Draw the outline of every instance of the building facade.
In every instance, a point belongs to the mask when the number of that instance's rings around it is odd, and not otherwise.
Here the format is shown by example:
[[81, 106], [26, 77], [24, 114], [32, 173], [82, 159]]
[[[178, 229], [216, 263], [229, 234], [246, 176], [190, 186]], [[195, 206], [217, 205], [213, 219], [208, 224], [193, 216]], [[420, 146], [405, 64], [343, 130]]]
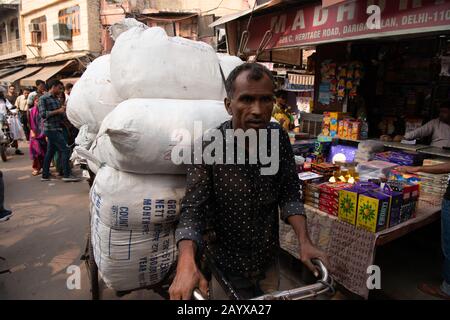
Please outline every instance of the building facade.
[[25, 63], [25, 57], [23, 53], [21, 41], [21, 34], [19, 24], [19, 0], [0, 0], [0, 75], [9, 73], [19, 66]]
[[85, 55], [99, 55], [101, 51], [100, 34], [99, 1], [91, 0], [43, 0], [39, 1], [31, 0], [21, 0], [21, 21], [22, 31], [24, 35], [23, 40], [23, 44], [27, 58], [29, 62], [52, 61], [65, 60], [67, 57]]
[[221, 33], [217, 30], [208, 26], [216, 19], [222, 16], [239, 12], [251, 8], [256, 0], [122, 0], [101, 0], [101, 8], [100, 12], [102, 25], [102, 37], [103, 53], [109, 53], [113, 45], [113, 42], [109, 35], [108, 29], [111, 25], [120, 21], [126, 17], [133, 17], [150, 26], [159, 26], [165, 29], [170, 36], [179, 36], [195, 40], [203, 41], [210, 44], [218, 50], [220, 47], [220, 41]]
[[101, 38], [100, 5], [99, 0], [24, 0], [15, 2], [16, 8], [16, 20], [12, 10], [8, 11], [8, 16], [1, 15], [2, 19], [6, 19], [9, 27], [7, 37], [2, 29], [1, 37], [9, 40], [7, 48], [0, 47], [4, 51], [10, 52], [12, 46], [25, 58], [20, 70], [3, 77], [0, 69], [0, 84], [12, 84], [23, 87], [35, 86], [36, 79], [43, 80], [73, 78], [79, 77], [91, 61], [102, 53]]

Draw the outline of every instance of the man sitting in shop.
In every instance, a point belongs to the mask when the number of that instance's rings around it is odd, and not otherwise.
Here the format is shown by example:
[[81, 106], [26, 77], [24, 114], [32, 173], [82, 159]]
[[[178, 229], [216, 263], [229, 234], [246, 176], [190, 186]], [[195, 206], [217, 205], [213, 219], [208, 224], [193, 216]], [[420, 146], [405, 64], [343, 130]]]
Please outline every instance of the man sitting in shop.
[[287, 103], [287, 96], [286, 92], [280, 90], [275, 93], [275, 104], [273, 108], [272, 115], [280, 124], [287, 132], [293, 125], [293, 119], [290, 113], [290, 108]]
[[450, 147], [450, 103], [445, 101], [440, 107], [439, 118], [430, 121], [421, 127], [404, 135], [405, 140], [423, 139], [421, 138], [431, 137], [431, 146], [441, 148], [446, 147]]
[[[200, 271], [196, 261], [196, 256], [203, 246], [202, 235], [208, 222], [216, 235], [216, 241], [211, 247], [211, 253], [215, 262], [242, 297], [246, 299], [278, 290], [279, 284], [279, 264], [277, 254], [279, 246], [279, 210], [284, 221], [292, 225], [299, 240], [301, 261], [310, 269], [318, 274], [310, 259], [318, 258], [327, 263], [325, 254], [314, 247], [309, 238], [307, 230], [304, 209], [299, 197], [300, 187], [295, 165], [293, 152], [287, 134], [278, 124], [270, 122], [273, 106], [274, 79], [270, 71], [258, 63], [246, 63], [233, 70], [226, 81], [227, 95], [224, 106], [232, 118], [217, 128], [221, 134], [220, 141], [226, 145], [225, 133], [233, 132], [258, 133], [262, 136], [268, 134], [267, 142], [275, 131], [279, 138], [270, 144], [278, 147], [270, 154], [275, 156], [278, 170], [270, 175], [261, 174], [262, 165], [259, 158], [255, 165], [248, 160], [257, 152], [252, 149], [264, 147], [265, 143], [247, 143], [244, 147], [235, 149], [245, 154], [245, 164], [236, 164], [236, 158], [232, 164], [208, 163], [203, 159], [200, 164], [188, 165], [187, 184], [186, 195], [182, 202], [180, 221], [176, 232], [179, 254], [176, 276], [169, 290], [171, 300], [190, 299], [194, 289], [198, 287], [206, 297], [208, 291], [208, 283]], [[212, 142], [205, 142], [202, 147], [206, 147]]]

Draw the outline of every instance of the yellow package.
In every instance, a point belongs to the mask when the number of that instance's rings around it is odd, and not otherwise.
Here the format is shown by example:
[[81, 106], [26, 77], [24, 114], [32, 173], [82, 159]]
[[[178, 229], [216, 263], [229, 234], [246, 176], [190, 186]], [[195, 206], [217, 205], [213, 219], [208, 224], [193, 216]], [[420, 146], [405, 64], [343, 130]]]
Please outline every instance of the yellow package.
[[356, 221], [358, 205], [358, 193], [354, 191], [348, 190], [340, 190], [339, 193], [339, 207], [338, 216], [339, 220], [346, 222], [350, 224], [355, 225]]

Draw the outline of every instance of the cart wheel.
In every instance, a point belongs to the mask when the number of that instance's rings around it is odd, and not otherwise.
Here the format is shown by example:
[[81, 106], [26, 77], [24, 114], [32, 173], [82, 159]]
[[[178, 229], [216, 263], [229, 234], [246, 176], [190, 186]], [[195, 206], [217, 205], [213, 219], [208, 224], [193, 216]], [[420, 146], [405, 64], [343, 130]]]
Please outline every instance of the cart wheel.
[[88, 242], [88, 251], [89, 249], [88, 256], [88, 261], [90, 277], [91, 287], [92, 300], [99, 300], [100, 298], [99, 281], [98, 272], [98, 268], [95, 261], [92, 243], [90, 240], [90, 236], [89, 235]]
[[0, 152], [1, 158], [3, 162], [7, 162], [7, 156], [6, 151], [7, 147], [5, 145], [1, 144], [0, 147]]

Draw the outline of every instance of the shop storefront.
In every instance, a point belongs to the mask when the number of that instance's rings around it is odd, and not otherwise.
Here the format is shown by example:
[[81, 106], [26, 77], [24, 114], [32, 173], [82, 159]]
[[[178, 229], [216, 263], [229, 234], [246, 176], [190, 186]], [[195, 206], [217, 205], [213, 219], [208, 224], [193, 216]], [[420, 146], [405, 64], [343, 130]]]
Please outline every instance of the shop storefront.
[[[336, 281], [352, 292], [367, 298], [369, 293], [367, 286], [367, 268], [374, 263], [376, 251], [378, 247], [431, 223], [439, 218], [442, 198], [448, 183], [448, 175], [402, 175], [394, 169], [400, 165], [429, 165], [450, 161], [450, 150], [443, 148], [431, 147], [427, 138], [407, 143], [403, 138], [404, 134], [437, 117], [441, 106], [450, 100], [450, 1], [394, 1], [333, 1], [338, 4], [305, 1], [301, 4], [279, 1], [273, 6], [267, 5], [250, 14], [230, 21], [222, 20], [226, 25], [230, 53], [271, 63], [279, 63], [276, 58], [277, 53], [308, 49], [315, 50], [308, 67], [301, 71], [287, 71], [282, 89], [305, 89], [303, 81], [309, 76], [314, 78], [310, 110], [314, 115], [300, 114], [295, 133], [299, 139], [293, 143], [310, 232], [313, 241], [329, 254]], [[281, 248], [298, 258], [298, 245], [291, 227], [280, 224]], [[318, 123], [322, 129], [320, 134], [309, 129]], [[295, 62], [289, 65], [295, 70]]]

